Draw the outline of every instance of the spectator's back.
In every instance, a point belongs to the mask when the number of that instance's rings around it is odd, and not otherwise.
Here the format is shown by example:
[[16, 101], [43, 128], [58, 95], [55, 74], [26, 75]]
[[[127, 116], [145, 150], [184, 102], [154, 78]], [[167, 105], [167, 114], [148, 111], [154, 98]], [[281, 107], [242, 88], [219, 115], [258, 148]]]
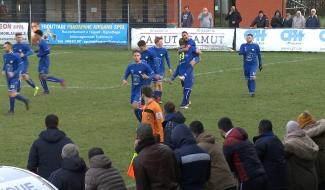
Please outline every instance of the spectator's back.
[[30, 150], [27, 168], [31, 171], [37, 174], [46, 179], [49, 177], [52, 172], [60, 168], [60, 164], [62, 159], [61, 157], [61, 153], [63, 146], [67, 144], [72, 142], [66, 135], [65, 133], [57, 128], [58, 120], [57, 116], [49, 115], [46, 119], [46, 123], [47, 129], [41, 132], [38, 139], [34, 141]]
[[210, 155], [198, 146], [191, 132], [186, 125], [178, 125], [174, 130], [172, 134], [172, 140], [175, 148], [175, 152], [177, 160], [181, 168], [181, 175], [180, 184], [182, 190], [203, 190], [205, 184], [208, 180], [210, 175]]

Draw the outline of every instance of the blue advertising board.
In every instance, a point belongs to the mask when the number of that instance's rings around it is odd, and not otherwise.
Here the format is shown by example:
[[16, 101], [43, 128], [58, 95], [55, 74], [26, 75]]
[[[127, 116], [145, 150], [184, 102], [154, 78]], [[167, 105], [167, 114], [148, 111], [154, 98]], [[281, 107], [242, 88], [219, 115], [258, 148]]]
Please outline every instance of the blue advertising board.
[[40, 23], [39, 27], [43, 32], [50, 44], [76, 44], [80, 45], [95, 44], [105, 44], [124, 45], [128, 45], [128, 24], [122, 23]]

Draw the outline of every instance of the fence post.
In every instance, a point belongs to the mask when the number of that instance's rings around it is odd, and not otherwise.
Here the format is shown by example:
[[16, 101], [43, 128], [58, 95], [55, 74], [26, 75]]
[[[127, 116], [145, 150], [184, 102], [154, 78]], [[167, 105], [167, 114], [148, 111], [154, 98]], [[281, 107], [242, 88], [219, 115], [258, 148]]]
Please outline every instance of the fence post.
[[78, 8], [78, 23], [81, 23], [81, 4], [80, 0], [77, 0]]

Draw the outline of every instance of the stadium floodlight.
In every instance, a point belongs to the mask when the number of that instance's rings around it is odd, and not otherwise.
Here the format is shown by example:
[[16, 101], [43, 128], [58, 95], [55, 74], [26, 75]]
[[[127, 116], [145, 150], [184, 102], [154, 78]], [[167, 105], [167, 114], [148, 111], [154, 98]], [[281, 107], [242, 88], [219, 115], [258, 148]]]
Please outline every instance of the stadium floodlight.
[[14, 167], [6, 166], [0, 166], [0, 189], [29, 189], [50, 190], [58, 190], [58, 189], [46, 180], [39, 176], [33, 173], [26, 170]]

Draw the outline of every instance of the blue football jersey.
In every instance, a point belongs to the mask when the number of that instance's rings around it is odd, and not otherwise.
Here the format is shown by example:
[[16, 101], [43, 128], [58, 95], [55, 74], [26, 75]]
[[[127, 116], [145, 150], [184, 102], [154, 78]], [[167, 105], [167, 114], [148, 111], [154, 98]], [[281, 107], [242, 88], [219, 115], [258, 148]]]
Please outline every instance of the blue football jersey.
[[258, 57], [259, 64], [262, 64], [261, 57], [260, 49], [259, 45], [254, 43], [251, 44], [247, 43], [243, 43], [240, 48], [239, 55], [243, 55], [243, 60], [244, 64], [257, 64], [257, 60], [256, 57]]
[[20, 57], [19, 54], [17, 54], [12, 52], [10, 53], [5, 53], [3, 56], [3, 69], [2, 69], [6, 74], [7, 79], [12, 79], [8, 77], [8, 73], [10, 72], [14, 73], [14, 76], [11, 78], [19, 78], [19, 77], [21, 70], [22, 62]]
[[24, 55], [24, 56], [20, 58], [24, 61], [22, 62], [28, 62], [28, 56], [32, 55], [33, 51], [32, 53], [32, 50], [28, 44], [22, 43], [17, 43], [13, 45], [13, 52], [16, 53], [20, 53], [18, 54], [23, 53]]
[[150, 67], [154, 72], [156, 74], [158, 74], [159, 73], [155, 58], [156, 58], [155, 52], [151, 49], [153, 48], [150, 48], [142, 52], [141, 53], [141, 60], [144, 60]]
[[[137, 86], [146, 84], [148, 80], [152, 80], [153, 76], [154, 78], [154, 73], [148, 64], [142, 63], [137, 64], [135, 63], [130, 63], [125, 71], [123, 78], [125, 80], [127, 80], [128, 76], [131, 75], [132, 85], [133, 86]], [[142, 78], [142, 74], [146, 74], [150, 78], [146, 80]]]
[[165, 73], [165, 59], [167, 64], [167, 65], [169, 69], [171, 69], [170, 58], [168, 51], [166, 48], [162, 48], [154, 47], [151, 49], [155, 52], [156, 58], [156, 65], [157, 63], [158, 72], [160, 75], [164, 75]]

